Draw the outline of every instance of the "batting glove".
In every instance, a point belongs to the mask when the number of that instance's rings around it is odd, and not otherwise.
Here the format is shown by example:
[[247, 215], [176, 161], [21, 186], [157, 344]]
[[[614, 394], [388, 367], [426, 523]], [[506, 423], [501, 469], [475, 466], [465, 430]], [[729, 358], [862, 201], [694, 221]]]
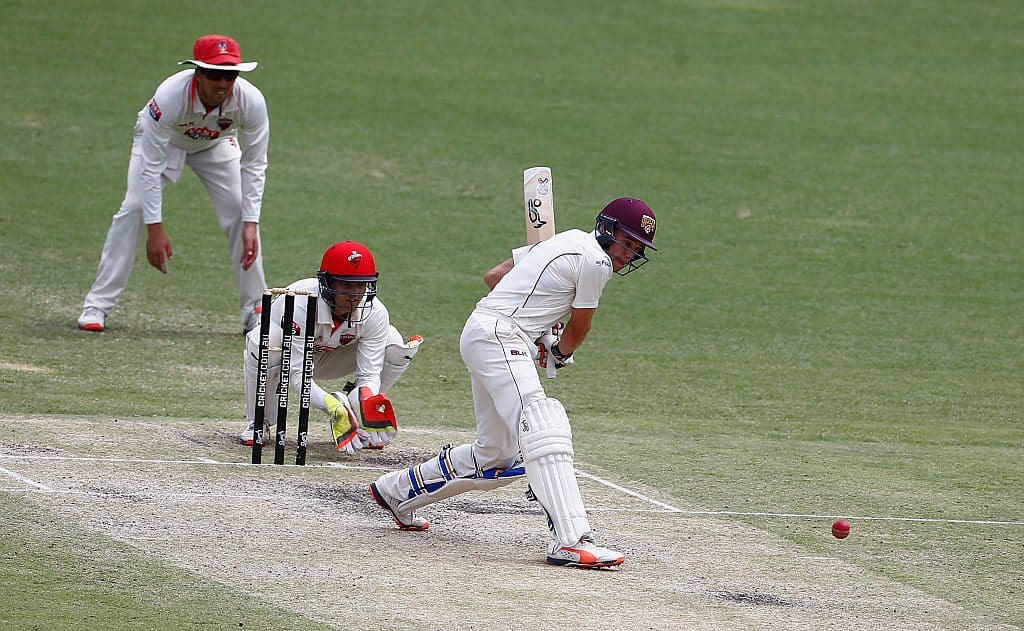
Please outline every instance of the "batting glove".
[[556, 369], [560, 369], [573, 364], [573, 360], [572, 353], [566, 354], [562, 353], [559, 348], [557, 343], [551, 345], [550, 350], [550, 357], [553, 362]]
[[325, 395], [324, 400], [331, 419], [331, 429], [336, 445], [336, 449], [352, 455], [365, 445], [364, 439], [365, 433], [361, 432], [355, 416], [349, 407], [346, 397], [338, 392]]
[[366, 436], [363, 440], [365, 448], [381, 449], [392, 442], [398, 431], [397, 422], [392, 404], [383, 393], [374, 394], [369, 387], [362, 386], [349, 393], [349, 400], [351, 407], [359, 410], [361, 422], [360, 427], [361, 435]]
[[540, 367], [545, 370], [548, 378], [554, 378], [554, 374], [555, 370], [565, 367], [573, 363], [572, 354], [563, 354], [558, 348], [559, 335], [555, 334], [561, 332], [561, 323], [557, 323], [552, 329], [552, 333], [546, 333], [536, 340], [535, 343], [538, 349], [537, 356], [537, 362]]

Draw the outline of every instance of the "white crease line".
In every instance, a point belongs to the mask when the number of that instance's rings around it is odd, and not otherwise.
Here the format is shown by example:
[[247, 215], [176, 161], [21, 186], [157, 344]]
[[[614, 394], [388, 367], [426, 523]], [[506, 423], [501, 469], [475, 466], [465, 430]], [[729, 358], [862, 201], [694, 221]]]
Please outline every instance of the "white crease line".
[[[647, 509], [594, 508], [587, 510], [594, 512], [654, 513], [666, 512], [697, 516], [750, 517], [804, 519], [843, 519], [861, 521], [880, 521], [947, 524], [1011, 526], [1024, 526], [1024, 521], [929, 518], [894, 516], [864, 516], [761, 512], [694, 510], [684, 510], [659, 501], [583, 471], [576, 468], [577, 476], [597, 482], [640, 500], [661, 507], [663, 511]], [[265, 464], [255, 465], [245, 462], [220, 462], [207, 459], [196, 460], [131, 459], [107, 457], [84, 457], [0, 454], [0, 459], [23, 460], [57, 460], [97, 462], [155, 464], [198, 464], [243, 467], [269, 467], [280, 466], [294, 468], [319, 467], [371, 471], [388, 471], [388, 468], [345, 464], [336, 462], [308, 465], [279, 465]], [[92, 492], [70, 491], [56, 491], [0, 467], [1, 471], [48, 492], [118, 497], [134, 496], [130, 493], [108, 494]], [[222, 497], [226, 498], [241, 497], [252, 498], [248, 496], [189, 494], [179, 494], [183, 498]]]
[[577, 476], [589, 479], [638, 499], [661, 507], [671, 512], [684, 512], [682, 510], [639, 493], [623, 487], [610, 481], [604, 479], [582, 471], [578, 467], [575, 470]]
[[90, 491], [66, 489], [48, 489], [36, 490], [21, 488], [15, 491], [26, 493], [35, 493], [57, 495], [70, 495], [87, 496], [110, 499], [138, 499], [187, 500], [226, 499], [238, 500], [248, 502], [259, 500], [274, 502], [330, 502], [330, 499], [302, 496], [234, 494], [202, 493], [160, 493], [127, 491], [121, 492]]
[[[1024, 522], [1020, 521], [954, 519], [889, 516], [862, 516], [756, 512], [694, 510], [683, 510], [633, 491], [609, 481], [577, 469], [576, 474], [580, 477], [587, 478], [641, 500], [661, 507], [670, 512], [698, 516], [753, 517], [807, 519], [842, 519], [861, 521], [885, 521], [925, 523], [1013, 526], [1024, 526]], [[661, 512], [659, 511], [636, 511], [632, 509], [599, 508], [590, 510], [608, 512]]]
[[44, 485], [19, 474], [13, 471], [0, 467], [0, 473], [3, 473], [14, 479], [34, 487], [40, 490], [49, 492], [53, 490], [45, 485]]
[[201, 458], [193, 460], [145, 459], [108, 457], [67, 456], [33, 455], [0, 454], [0, 459], [17, 460], [37, 460], [93, 462], [174, 465], [212, 465], [242, 467], [264, 467], [269, 466], [295, 468], [309, 468], [326, 467], [358, 470], [387, 471], [387, 468], [352, 465], [334, 462], [304, 465], [285, 464], [281, 465], [273, 465], [271, 461], [256, 465], [249, 462], [225, 462], [207, 458]]
[[930, 518], [895, 516], [869, 516], [787, 513], [756, 512], [720, 511], [678, 511], [687, 514], [713, 516], [732, 516], [807, 519], [843, 519], [851, 521], [886, 521], [924, 523], [983, 525], [1012, 526], [1024, 526], [1024, 521], [994, 520], [979, 520], [944, 518]]

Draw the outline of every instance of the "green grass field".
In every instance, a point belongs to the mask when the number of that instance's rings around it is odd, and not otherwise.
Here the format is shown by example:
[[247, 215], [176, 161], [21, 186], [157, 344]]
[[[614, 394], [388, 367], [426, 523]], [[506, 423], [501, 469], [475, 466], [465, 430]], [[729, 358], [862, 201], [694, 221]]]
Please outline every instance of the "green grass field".
[[[428, 341], [394, 394], [402, 424], [472, 429], [469, 381], [457, 353], [463, 321], [484, 290], [481, 275], [522, 242], [521, 172], [536, 163], [553, 167], [559, 228], [590, 227], [600, 206], [620, 194], [641, 197], [659, 214], [658, 251], [642, 271], [610, 281], [589, 340], [548, 391], [570, 409], [580, 455], [696, 511], [772, 514], [728, 517], [818, 555], [834, 555], [869, 572], [951, 602], [995, 625], [1024, 625], [1024, 323], [1024, 117], [1021, 113], [1024, 5], [1008, 0], [817, 1], [667, 0], [622, 4], [587, 2], [295, 2], [232, 2], [209, 5], [7, 1], [0, 6], [0, 184], [0, 432], [13, 414], [222, 420], [227, 432], [240, 429], [243, 398], [235, 290], [222, 237], [202, 186], [192, 174], [165, 193], [165, 224], [176, 249], [171, 274], [163, 276], [138, 259], [131, 283], [102, 336], [79, 333], [73, 324], [92, 280], [109, 220], [121, 202], [135, 114], [203, 32], [228, 32], [261, 67], [250, 78], [268, 96], [273, 132], [262, 228], [268, 282], [274, 286], [314, 274], [325, 246], [350, 237], [370, 245], [381, 269], [380, 293], [402, 333], [421, 333]], [[122, 557], [118, 542], [36, 513], [22, 494], [0, 492], [0, 626], [7, 628], [134, 628], [235, 624], [219, 614], [220, 584], [183, 600], [172, 595], [201, 579], [156, 558]], [[782, 515], [851, 516], [854, 532], [840, 547], [827, 534], [827, 520]], [[288, 612], [269, 605], [249, 627], [284, 628]], [[67, 529], [81, 544], [51, 542]], [[150, 598], [131, 597], [140, 584], [152, 587]], [[253, 594], [233, 591], [241, 609]], [[90, 616], [71, 623], [83, 601]], [[98, 578], [121, 569], [123, 582]]]

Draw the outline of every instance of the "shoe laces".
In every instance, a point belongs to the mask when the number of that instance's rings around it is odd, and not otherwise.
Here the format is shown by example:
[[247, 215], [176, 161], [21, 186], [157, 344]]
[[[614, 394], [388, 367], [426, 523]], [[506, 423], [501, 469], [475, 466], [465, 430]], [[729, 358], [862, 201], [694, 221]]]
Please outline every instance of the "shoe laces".
[[552, 544], [550, 549], [557, 550], [564, 547], [587, 547], [588, 545], [596, 548], [597, 546], [596, 541], [591, 533], [584, 534], [574, 546], [563, 546], [556, 535], [552, 530], [550, 537]]

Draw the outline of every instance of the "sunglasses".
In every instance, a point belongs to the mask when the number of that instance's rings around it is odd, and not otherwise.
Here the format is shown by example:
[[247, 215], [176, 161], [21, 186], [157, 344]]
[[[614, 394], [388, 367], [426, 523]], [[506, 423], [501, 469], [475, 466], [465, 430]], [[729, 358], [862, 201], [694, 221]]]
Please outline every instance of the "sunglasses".
[[239, 71], [233, 70], [203, 69], [202, 72], [204, 75], [212, 80], [217, 81], [224, 79], [231, 81], [236, 80], [239, 74]]

